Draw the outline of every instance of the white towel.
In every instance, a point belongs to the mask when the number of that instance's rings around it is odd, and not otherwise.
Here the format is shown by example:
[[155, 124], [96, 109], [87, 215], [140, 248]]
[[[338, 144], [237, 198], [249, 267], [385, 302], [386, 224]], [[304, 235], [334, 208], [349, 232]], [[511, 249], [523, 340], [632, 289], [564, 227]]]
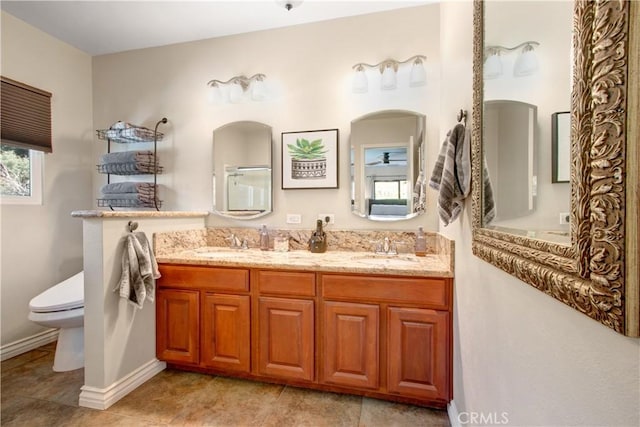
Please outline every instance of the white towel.
[[470, 178], [471, 174], [469, 148], [469, 133], [460, 122], [449, 131], [444, 141], [429, 182], [429, 186], [438, 191], [438, 213], [445, 227], [456, 220], [463, 207], [463, 201], [470, 192]]
[[125, 239], [122, 257], [122, 271], [120, 280], [114, 291], [119, 293], [120, 297], [124, 298], [131, 304], [138, 308], [142, 309], [145, 299], [153, 303], [155, 294], [155, 281], [160, 275], [156, 261], [145, 233], [141, 232], [129, 232]]

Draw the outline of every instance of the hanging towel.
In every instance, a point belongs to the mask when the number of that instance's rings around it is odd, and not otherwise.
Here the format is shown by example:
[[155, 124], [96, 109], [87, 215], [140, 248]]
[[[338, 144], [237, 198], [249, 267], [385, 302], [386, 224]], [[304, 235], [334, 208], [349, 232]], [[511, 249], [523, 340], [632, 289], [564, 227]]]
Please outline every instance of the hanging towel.
[[413, 190], [413, 212], [418, 213], [425, 212], [426, 208], [426, 180], [423, 171], [421, 170], [416, 180]]
[[483, 181], [482, 198], [483, 226], [488, 224], [495, 218], [496, 212], [489, 172], [486, 161], [486, 157], [482, 155], [483, 171]]
[[463, 206], [463, 200], [469, 195], [471, 174], [469, 147], [470, 132], [460, 123], [449, 131], [442, 146], [428, 185], [438, 192], [438, 213], [445, 226], [453, 222], [459, 215]]
[[124, 247], [122, 255], [122, 271], [120, 280], [114, 291], [119, 293], [120, 297], [124, 298], [131, 304], [138, 308], [142, 309], [145, 299], [153, 303], [155, 294], [155, 279], [159, 279], [160, 275], [156, 261], [145, 233], [141, 232], [129, 232], [125, 238]]

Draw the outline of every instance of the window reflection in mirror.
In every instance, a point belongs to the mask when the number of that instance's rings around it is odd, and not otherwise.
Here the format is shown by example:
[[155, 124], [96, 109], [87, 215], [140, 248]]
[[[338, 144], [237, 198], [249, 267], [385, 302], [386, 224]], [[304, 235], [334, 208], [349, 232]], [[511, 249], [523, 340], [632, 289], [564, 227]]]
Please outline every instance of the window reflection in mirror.
[[[570, 183], [554, 183], [552, 176], [552, 115], [557, 112], [569, 110], [571, 103], [571, 81], [573, 1], [552, 2], [526, 1], [510, 2], [489, 0], [484, 2], [484, 39], [485, 65], [490, 46], [514, 47], [526, 41], [535, 41], [540, 44], [533, 49], [538, 62], [537, 71], [527, 75], [517, 75], [518, 61], [523, 49], [502, 52], [498, 57], [501, 67], [491, 66], [500, 72], [485, 74], [482, 94], [485, 107], [483, 122], [483, 141], [488, 171], [494, 189], [518, 188], [522, 190], [506, 195], [494, 192], [497, 217], [487, 226], [520, 235], [570, 245], [570, 225], [564, 221], [570, 211], [571, 193]], [[492, 120], [491, 114], [487, 114], [487, 102], [510, 101], [536, 106], [537, 118], [533, 125], [535, 144], [533, 148], [533, 172], [524, 174], [524, 168], [529, 169], [530, 162], [526, 157], [531, 150], [521, 150], [523, 158], [512, 157], [511, 165], [522, 164], [518, 179], [497, 169], [499, 159], [491, 157], [490, 126], [497, 126], [497, 132], [504, 132], [503, 127], [513, 127], [513, 121], [506, 118], [491, 124], [486, 120]], [[500, 219], [500, 207], [504, 210], [507, 206], [517, 210]], [[533, 194], [533, 209], [525, 209], [519, 201], [530, 203]], [[502, 151], [502, 144], [510, 143], [503, 137], [499, 142]], [[570, 159], [566, 159], [566, 166], [565, 171], [570, 170]]]
[[424, 148], [425, 116], [407, 111], [382, 111], [373, 113], [352, 121], [350, 142], [351, 146], [351, 202], [352, 212], [361, 217], [382, 221], [399, 220], [412, 218], [425, 212], [426, 180], [424, 169]]
[[227, 124], [215, 130], [213, 140], [213, 161], [214, 165], [213, 180], [213, 212], [219, 215], [237, 219], [251, 219], [263, 216], [272, 211], [272, 132], [271, 127], [257, 122], [244, 121]]

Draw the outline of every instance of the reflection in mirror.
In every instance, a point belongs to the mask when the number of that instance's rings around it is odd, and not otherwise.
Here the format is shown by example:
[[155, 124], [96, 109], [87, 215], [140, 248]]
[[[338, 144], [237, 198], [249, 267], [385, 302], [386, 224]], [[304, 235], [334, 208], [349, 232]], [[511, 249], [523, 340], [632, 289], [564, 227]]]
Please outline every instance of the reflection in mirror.
[[520, 220], [532, 214], [535, 207], [536, 189], [536, 164], [535, 160], [536, 146], [535, 126], [537, 122], [537, 110], [536, 106], [516, 101], [485, 101], [483, 117], [484, 153], [494, 198], [495, 216], [490, 225], [513, 228], [520, 228]]
[[[570, 213], [571, 185], [554, 185], [552, 181], [552, 113], [569, 110], [571, 99], [571, 66], [573, 1], [551, 2], [527, 1], [510, 2], [490, 0], [484, 2], [484, 38], [483, 47], [485, 60], [500, 61], [499, 73], [485, 74], [483, 85], [483, 145], [493, 190], [497, 216], [490, 226], [504, 232], [563, 244], [570, 246], [570, 224], [564, 220]], [[493, 46], [517, 46], [524, 41], [538, 42], [533, 50], [519, 49], [499, 55], [490, 55]], [[525, 58], [525, 54], [537, 57], [537, 68], [526, 74], [518, 73], [518, 67]], [[522, 147], [517, 141], [517, 135], [522, 135]], [[565, 166], [567, 175], [570, 161], [567, 157]]]
[[570, 112], [558, 112], [552, 114], [552, 183], [568, 183], [570, 178], [570, 166], [571, 162], [570, 155]]
[[[608, 327], [630, 336], [640, 336], [640, 288], [637, 262], [638, 246], [638, 203], [634, 194], [638, 180], [638, 99], [639, 95], [637, 74], [640, 48], [640, 11], [635, 2], [616, 1], [526, 2], [478, 1], [474, 1], [472, 163], [472, 196], [473, 254]], [[496, 99], [511, 99], [537, 105], [538, 165], [537, 197], [530, 228], [500, 230], [484, 224], [482, 204], [483, 197], [484, 121], [484, 102]], [[503, 75], [504, 81], [483, 79], [488, 44], [515, 45], [509, 38], [539, 41], [539, 74], [515, 78]], [[554, 112], [570, 110], [570, 185], [551, 183], [551, 117]], [[537, 235], [542, 225], [569, 221], [567, 243], [559, 243]], [[571, 104], [562, 103], [571, 86]], [[568, 51], [568, 41], [572, 38], [573, 48]], [[568, 58], [573, 58], [572, 68], [568, 63]]]
[[260, 217], [272, 212], [272, 128], [259, 122], [242, 121], [228, 124], [215, 130], [213, 140], [213, 209], [216, 214], [227, 217], [238, 219], [251, 219]]
[[426, 180], [424, 170], [424, 150], [425, 116], [412, 112], [391, 110], [373, 113], [354, 120], [351, 124], [351, 200], [352, 212], [359, 216], [379, 221], [388, 221], [408, 219], [424, 213], [426, 201]]

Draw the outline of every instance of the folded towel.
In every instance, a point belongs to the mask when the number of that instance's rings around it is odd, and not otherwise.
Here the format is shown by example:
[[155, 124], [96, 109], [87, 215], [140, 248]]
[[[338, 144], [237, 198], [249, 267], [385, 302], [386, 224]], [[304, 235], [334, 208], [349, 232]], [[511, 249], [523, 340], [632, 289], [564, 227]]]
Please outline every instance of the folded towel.
[[160, 275], [156, 261], [145, 233], [141, 232], [129, 232], [125, 239], [121, 262], [122, 270], [120, 280], [113, 292], [119, 292], [120, 297], [125, 298], [128, 302], [136, 307], [141, 309], [145, 300], [153, 302], [155, 294], [155, 279], [159, 279]]
[[150, 183], [142, 182], [120, 182], [116, 183], [112, 183], [104, 185], [101, 189], [102, 194], [119, 193], [124, 193], [151, 192], [155, 191], [154, 184]]
[[157, 163], [137, 162], [130, 162], [126, 163], [111, 163], [98, 165], [99, 172], [104, 173], [126, 175], [146, 173], [153, 173], [160, 172], [160, 169]]
[[154, 155], [152, 151], [123, 151], [121, 152], [115, 152], [103, 154], [100, 158], [100, 164], [121, 163], [126, 163], [139, 161], [140, 162], [154, 162]]
[[107, 194], [103, 194], [103, 199], [108, 200], [132, 200], [149, 201], [153, 201], [153, 194], [128, 193], [109, 193]]
[[464, 152], [469, 150], [469, 133], [460, 122], [449, 131], [442, 146], [428, 185], [438, 191], [438, 213], [445, 227], [456, 220], [462, 210], [464, 198], [468, 195], [470, 188], [470, 178], [471, 172], [470, 167], [469, 154]]

